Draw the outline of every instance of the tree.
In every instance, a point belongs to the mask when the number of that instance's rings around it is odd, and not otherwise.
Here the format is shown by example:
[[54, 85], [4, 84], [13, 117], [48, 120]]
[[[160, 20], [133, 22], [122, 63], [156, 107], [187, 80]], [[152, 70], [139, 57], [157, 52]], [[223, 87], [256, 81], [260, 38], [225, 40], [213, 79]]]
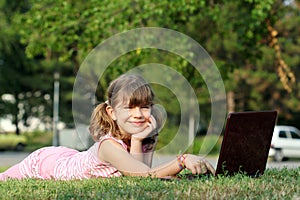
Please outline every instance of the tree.
[[[209, 53], [215, 61], [224, 78], [230, 78], [227, 91], [242, 95], [231, 102], [237, 102], [236, 110], [264, 108], [270, 108], [272, 104], [266, 103], [268, 96], [262, 97], [257, 91], [264, 91], [263, 87], [247, 95], [249, 89], [263, 85], [270, 85], [276, 82], [276, 63], [273, 63], [273, 59], [265, 56], [274, 53], [274, 49], [268, 47], [272, 33], [269, 28], [274, 27], [283, 16], [281, 11], [276, 13], [275, 10], [280, 9], [284, 6], [283, 1], [269, 0], [265, 1], [253, 0], [207, 1], [203, 0], [189, 1], [169, 1], [165, 0], [157, 2], [105, 0], [101, 1], [90, 0], [86, 1], [63, 1], [59, 2], [52, 0], [40, 1], [32, 0], [28, 2], [30, 6], [29, 10], [16, 16], [16, 24], [23, 24], [19, 30], [22, 44], [26, 45], [26, 55], [30, 58], [42, 57], [49, 62], [53, 61], [58, 64], [56, 70], [68, 71], [72, 69], [75, 76], [80, 64], [89, 52], [101, 42], [116, 33], [135, 28], [154, 26], [170, 28], [189, 35], [201, 44]], [[159, 60], [159, 53], [143, 50], [138, 60], [133, 52], [120, 59], [113, 64], [118, 67], [110, 68], [104, 81], [99, 83], [97, 96], [99, 101], [103, 101], [105, 97], [103, 91], [109, 81], [132, 67], [147, 61], [154, 57]], [[186, 77], [198, 91], [202, 92], [199, 101], [203, 105], [209, 105], [209, 95], [200, 76], [185, 61], [167, 54], [165, 61], [167, 65], [172, 66]], [[272, 62], [265, 68], [259, 65], [268, 61]], [[67, 86], [66, 97], [70, 98], [70, 92]], [[232, 75], [238, 74], [238, 79], [233, 79]], [[73, 78], [66, 77], [71, 83]], [[268, 87], [271, 93], [273, 87]], [[260, 101], [259, 105], [254, 101]], [[70, 107], [64, 107], [71, 111]]]
[[[199, 14], [199, 9], [204, 9], [204, 1], [199, 0], [194, 2], [174, 1], [170, 2], [166, 1], [159, 2], [111, 1], [91, 1], [82, 3], [79, 1], [71, 3], [53, 1], [49, 0], [44, 2], [34, 1], [30, 1], [31, 9], [18, 17], [18, 22], [23, 28], [19, 31], [22, 37], [22, 41], [26, 46], [26, 52], [27, 56], [32, 58], [42, 55], [46, 59], [53, 60], [57, 60], [62, 63], [68, 60], [72, 62], [74, 73], [76, 73], [81, 62], [91, 49], [107, 38], [118, 32], [138, 27], [153, 26], [171, 27], [175, 29], [180, 26], [183, 26], [188, 20], [187, 16]], [[135, 60], [136, 55], [132, 54], [114, 64], [121, 67], [115, 67], [107, 73], [111, 76], [104, 79], [108, 82], [131, 67], [143, 62], [143, 59]], [[98, 100], [102, 101], [105, 99], [104, 92], [105, 83], [101, 82], [102, 86], [98, 90]], [[143, 51], [142, 58], [149, 59], [148, 53]], [[185, 71], [191, 74], [184, 73], [189, 77], [193, 77], [194, 72]], [[199, 79], [194, 79], [195, 84], [199, 84]], [[174, 66], [182, 67], [178, 63]]]
[[289, 89], [287, 93], [282, 86], [277, 84], [277, 89], [274, 93], [274, 99], [277, 109], [281, 112], [280, 120], [285, 124], [290, 124], [299, 127], [298, 122], [300, 119], [300, 108], [298, 103], [300, 96], [299, 90], [300, 84], [298, 77], [294, 77], [299, 73], [300, 60], [298, 56], [294, 56], [299, 54], [300, 50], [299, 46], [300, 38], [300, 30], [298, 29], [298, 25], [300, 21], [300, 17], [299, 13], [300, 7], [300, 1], [291, 1], [291, 3], [284, 6], [278, 7], [278, 10], [281, 11], [280, 17], [274, 25], [274, 36], [270, 45], [275, 48], [275, 57], [282, 58], [283, 62], [279, 59], [276, 59], [278, 68], [278, 73], [285, 76], [280, 75], [281, 80], [283, 79]]
[[[47, 89], [49, 81], [48, 76], [42, 76], [38, 73], [46, 74], [45, 70], [39, 67], [37, 62], [30, 59], [25, 55], [25, 46], [20, 43], [18, 35], [12, 21], [14, 13], [25, 11], [27, 5], [18, 1], [1, 1], [1, 8], [0, 12], [1, 16], [0, 29], [0, 58], [1, 62], [0, 69], [0, 116], [3, 117], [10, 115], [12, 116], [12, 121], [16, 128], [16, 133], [20, 135], [20, 124], [27, 126], [29, 121], [32, 117], [38, 117], [43, 121], [47, 121], [47, 113], [49, 113], [49, 89]], [[10, 98], [4, 98], [5, 96]]]

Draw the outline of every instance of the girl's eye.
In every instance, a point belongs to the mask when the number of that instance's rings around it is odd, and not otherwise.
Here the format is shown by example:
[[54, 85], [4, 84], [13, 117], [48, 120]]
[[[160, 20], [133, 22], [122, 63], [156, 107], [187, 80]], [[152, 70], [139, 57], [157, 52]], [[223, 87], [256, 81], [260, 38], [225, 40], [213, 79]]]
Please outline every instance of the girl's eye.
[[[123, 109], [130, 110], [136, 108], [133, 106], [126, 106], [122, 108], [125, 108]], [[140, 109], [150, 109], [151, 106], [149, 105], [144, 105], [146, 106], [141, 106]]]

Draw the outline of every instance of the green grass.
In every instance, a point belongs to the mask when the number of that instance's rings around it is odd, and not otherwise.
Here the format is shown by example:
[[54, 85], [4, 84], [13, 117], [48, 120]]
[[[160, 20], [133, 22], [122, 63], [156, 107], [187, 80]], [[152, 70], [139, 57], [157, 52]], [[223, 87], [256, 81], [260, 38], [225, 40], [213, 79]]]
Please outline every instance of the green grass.
[[6, 166], [8, 167], [0, 166], [0, 173], [4, 171], [10, 167]]
[[[20, 181], [16, 180], [11, 180], [4, 182], [0, 182], [0, 199], [90, 199], [300, 199], [300, 167], [296, 169], [267, 169], [264, 175], [259, 178], [250, 178], [241, 174], [231, 177], [204, 177], [191, 180], [186, 179], [166, 181], [158, 179], [142, 178], [125, 177], [105, 179], [96, 179], [77, 181], [53, 181], [49, 180], [45, 181], [30, 179]], [[36, 149], [42, 146], [47, 146], [51, 141], [52, 134], [35, 132], [27, 135], [30, 139], [30, 150]], [[195, 138], [193, 147], [188, 150], [194, 153], [204, 150], [206, 152], [206, 146], [202, 147], [203, 137]], [[211, 153], [215, 153], [219, 151], [220, 145], [218, 141], [213, 148]], [[208, 146], [215, 144], [216, 138], [209, 138], [207, 142]], [[0, 172], [4, 171], [8, 167], [0, 167]]]
[[205, 177], [189, 180], [185, 178], [178, 180], [173, 180], [167, 181], [158, 179], [144, 178], [125, 177], [105, 179], [94, 179], [78, 181], [46, 181], [29, 179], [20, 181], [15, 180], [11, 180], [4, 182], [0, 182], [0, 189], [1, 199], [93, 199], [299, 199], [300, 197], [300, 168], [296, 169], [285, 169], [268, 169], [262, 177], [258, 178], [250, 178], [244, 175], [239, 174], [232, 177]]

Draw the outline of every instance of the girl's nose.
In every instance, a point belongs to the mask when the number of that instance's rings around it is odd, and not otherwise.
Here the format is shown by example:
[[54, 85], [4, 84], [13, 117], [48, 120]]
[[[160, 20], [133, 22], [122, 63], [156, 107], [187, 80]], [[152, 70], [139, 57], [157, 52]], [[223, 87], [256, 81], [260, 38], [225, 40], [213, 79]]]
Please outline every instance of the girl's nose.
[[136, 107], [132, 109], [132, 115], [135, 117], [141, 117], [142, 116], [142, 112], [140, 107]]

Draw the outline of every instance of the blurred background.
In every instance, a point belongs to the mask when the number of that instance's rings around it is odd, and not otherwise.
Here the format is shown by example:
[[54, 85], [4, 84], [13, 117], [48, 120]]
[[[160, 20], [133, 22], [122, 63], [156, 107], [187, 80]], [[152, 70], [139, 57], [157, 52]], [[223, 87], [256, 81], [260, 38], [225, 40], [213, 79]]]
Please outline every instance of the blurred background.
[[[72, 107], [73, 84], [80, 65], [91, 50], [108, 38], [123, 31], [144, 27], [162, 27], [178, 31], [189, 36], [198, 42], [208, 53], [217, 65], [225, 84], [227, 96], [227, 112], [262, 110], [277, 110], [279, 115], [277, 124], [291, 125], [300, 128], [300, 89], [300, 82], [297, 76], [300, 71], [300, 0], [294, 0], [162, 0], [156, 1], [84, 0], [0, 0], [0, 135], [21, 136], [25, 138], [12, 139], [3, 147], [31, 151], [45, 145], [68, 145], [83, 151], [87, 145], [77, 145], [78, 141], [66, 142], [73, 135], [88, 135], [85, 128], [80, 134], [74, 130]], [[196, 138], [189, 152], [199, 152], [201, 142], [210, 121], [210, 97], [206, 86], [200, 74], [186, 60], [169, 52], [152, 49], [138, 49], [122, 56], [110, 64], [100, 81], [96, 94], [97, 103], [106, 100], [105, 92], [109, 82], [118, 76], [139, 65], [152, 62], [164, 64], [173, 68], [184, 76], [195, 90], [198, 99], [201, 116], [195, 127]], [[158, 148], [162, 147], [173, 138], [180, 120], [180, 105], [172, 92], [155, 84], [154, 90], [168, 113], [168, 120], [159, 140]], [[79, 142], [89, 144], [90, 140], [84, 136], [79, 138]], [[213, 152], [219, 152], [218, 142]], [[0, 143], [6, 143], [3, 136]]]

